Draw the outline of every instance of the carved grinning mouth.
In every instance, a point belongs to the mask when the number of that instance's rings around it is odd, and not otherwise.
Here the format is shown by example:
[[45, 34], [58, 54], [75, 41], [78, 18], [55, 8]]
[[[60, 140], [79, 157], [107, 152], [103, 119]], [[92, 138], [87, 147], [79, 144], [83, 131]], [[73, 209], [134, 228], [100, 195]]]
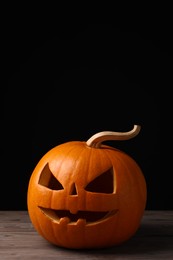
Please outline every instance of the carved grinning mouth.
[[67, 224], [80, 222], [84, 222], [86, 224], [90, 224], [94, 222], [103, 221], [109, 217], [110, 217], [116, 214], [118, 210], [107, 211], [103, 212], [87, 211], [79, 211], [75, 214], [70, 213], [70, 211], [66, 210], [57, 210], [45, 208], [39, 206], [40, 210], [48, 217], [53, 221], [59, 223], [64, 222]]

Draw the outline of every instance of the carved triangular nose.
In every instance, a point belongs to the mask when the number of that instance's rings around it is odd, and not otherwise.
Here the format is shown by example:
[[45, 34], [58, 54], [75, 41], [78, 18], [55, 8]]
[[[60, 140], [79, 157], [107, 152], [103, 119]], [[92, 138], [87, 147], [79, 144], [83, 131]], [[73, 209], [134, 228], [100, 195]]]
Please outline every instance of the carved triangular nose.
[[75, 183], [73, 183], [71, 187], [70, 194], [71, 195], [77, 195], [77, 191]]

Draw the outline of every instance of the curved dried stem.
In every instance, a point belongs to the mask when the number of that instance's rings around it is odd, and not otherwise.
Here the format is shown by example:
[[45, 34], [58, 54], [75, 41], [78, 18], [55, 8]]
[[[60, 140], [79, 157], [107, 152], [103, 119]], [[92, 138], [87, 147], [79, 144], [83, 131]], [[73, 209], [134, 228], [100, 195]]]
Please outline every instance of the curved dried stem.
[[134, 125], [133, 129], [131, 131], [125, 132], [118, 132], [104, 131], [94, 134], [92, 137], [87, 140], [86, 144], [90, 147], [98, 148], [100, 147], [102, 142], [110, 140], [126, 140], [130, 139], [134, 137], [140, 132], [141, 126], [138, 125]]

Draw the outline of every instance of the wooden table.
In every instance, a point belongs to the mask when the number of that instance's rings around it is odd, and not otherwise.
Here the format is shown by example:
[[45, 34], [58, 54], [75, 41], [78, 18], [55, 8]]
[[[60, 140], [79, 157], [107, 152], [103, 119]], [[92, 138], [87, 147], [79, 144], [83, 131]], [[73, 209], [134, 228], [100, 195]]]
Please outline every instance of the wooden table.
[[82, 260], [89, 259], [94, 260], [99, 259], [103, 260], [107, 259], [163, 259], [167, 260], [169, 259], [173, 260], [173, 211], [145, 211], [141, 225], [136, 234], [128, 241], [120, 246], [107, 249], [83, 250], [74, 250], [64, 249], [54, 246], [49, 243], [38, 234], [33, 227], [29, 218], [27, 211], [0, 211], [0, 260], [10, 259], [8, 260], [17, 259], [27, 260], [30, 259], [34, 260], [41, 259], [51, 260], [52, 259], [69, 259]]

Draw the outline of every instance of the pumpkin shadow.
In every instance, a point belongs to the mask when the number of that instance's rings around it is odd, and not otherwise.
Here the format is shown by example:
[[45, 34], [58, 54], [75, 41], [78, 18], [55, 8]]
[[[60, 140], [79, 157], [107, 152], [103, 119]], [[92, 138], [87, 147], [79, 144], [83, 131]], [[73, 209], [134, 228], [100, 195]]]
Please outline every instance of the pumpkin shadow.
[[[149, 256], [150, 255], [158, 255], [162, 254], [166, 251], [166, 255], [173, 255], [173, 226], [153, 225], [153, 223], [149, 224], [146, 223], [141, 226], [133, 237], [127, 241], [120, 245], [112, 247], [107, 248], [95, 249], [77, 249], [79, 250], [72, 249], [68, 249], [70, 253], [82, 258], [82, 256], [88, 257], [88, 259], [92, 259], [94, 256], [100, 259], [105, 259], [106, 256], [110, 256], [113, 260], [115, 256], [119, 256], [128, 257], [128, 256], [135, 257], [143, 255]], [[66, 249], [62, 249], [62, 250], [68, 250]]]

